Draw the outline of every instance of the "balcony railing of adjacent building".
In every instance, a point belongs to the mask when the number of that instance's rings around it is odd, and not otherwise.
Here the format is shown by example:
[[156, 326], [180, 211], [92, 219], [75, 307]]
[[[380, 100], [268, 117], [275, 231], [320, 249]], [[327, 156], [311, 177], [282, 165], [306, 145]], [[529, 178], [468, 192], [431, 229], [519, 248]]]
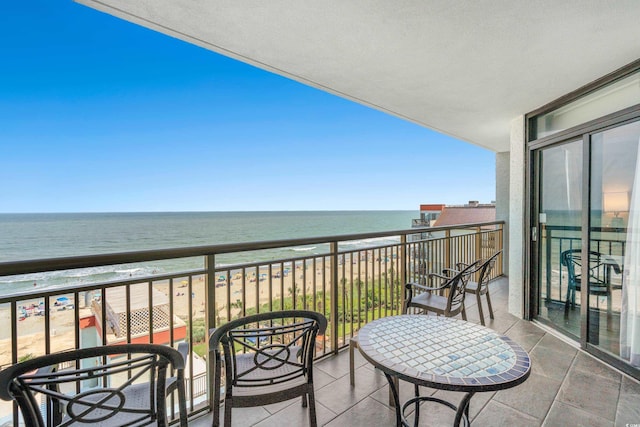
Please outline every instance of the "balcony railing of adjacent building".
[[[0, 263], [0, 279], [5, 282], [63, 270], [77, 271], [106, 266], [119, 270], [133, 263], [146, 263], [187, 258], [197, 260], [198, 268], [126, 279], [34, 290], [0, 297], [0, 313], [5, 329], [0, 355], [0, 368], [36, 356], [64, 350], [125, 342], [150, 342], [175, 346], [185, 340], [191, 343], [187, 372], [188, 408], [191, 414], [208, 410], [207, 355], [208, 330], [232, 319], [254, 313], [292, 308], [313, 310], [323, 313], [329, 321], [327, 332], [317, 343], [316, 357], [322, 357], [348, 345], [349, 339], [365, 324], [373, 319], [401, 313], [403, 300], [403, 284], [408, 281], [425, 281], [427, 273], [488, 257], [503, 247], [503, 221], [424, 229], [221, 245]], [[245, 253], [253, 262], [222, 266], [219, 262], [225, 255]], [[273, 256], [284, 249], [306, 255], [283, 258]], [[502, 275], [501, 258], [494, 272], [495, 277]], [[18, 424], [17, 409], [13, 408], [14, 425]], [[308, 254], [312, 245], [317, 253]], [[3, 415], [11, 411], [0, 410]]]

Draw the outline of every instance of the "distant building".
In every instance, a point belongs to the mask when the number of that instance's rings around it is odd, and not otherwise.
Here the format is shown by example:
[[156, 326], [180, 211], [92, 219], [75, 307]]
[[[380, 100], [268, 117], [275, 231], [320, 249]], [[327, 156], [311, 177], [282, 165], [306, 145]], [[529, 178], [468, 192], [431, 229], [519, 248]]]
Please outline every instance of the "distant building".
[[432, 227], [447, 226], [495, 221], [496, 217], [496, 209], [495, 202], [486, 204], [482, 204], [477, 201], [470, 201], [464, 205], [425, 204], [420, 205], [420, 218], [412, 220], [412, 227]]
[[447, 226], [495, 221], [496, 217], [496, 208], [495, 203], [481, 204], [477, 201], [469, 201], [469, 203], [461, 206], [446, 206], [433, 224], [432, 226]]
[[412, 220], [412, 227], [429, 227], [433, 225], [440, 215], [445, 208], [445, 204], [420, 204], [420, 218]]
[[[149, 292], [145, 284], [135, 284], [131, 286], [129, 298], [124, 287], [115, 287], [107, 290], [107, 302], [102, 297], [91, 300], [91, 314], [81, 319], [81, 336], [82, 348], [102, 344], [104, 335], [109, 344], [118, 344], [126, 342], [129, 336], [132, 343], [143, 343], [170, 344], [172, 337], [174, 342], [179, 342], [186, 339], [187, 331], [186, 323], [179, 317], [174, 314], [172, 326], [168, 295], [152, 287], [152, 306], [150, 314]], [[152, 319], [153, 334], [150, 333], [150, 319]], [[103, 314], [107, 324], [102, 324]]]

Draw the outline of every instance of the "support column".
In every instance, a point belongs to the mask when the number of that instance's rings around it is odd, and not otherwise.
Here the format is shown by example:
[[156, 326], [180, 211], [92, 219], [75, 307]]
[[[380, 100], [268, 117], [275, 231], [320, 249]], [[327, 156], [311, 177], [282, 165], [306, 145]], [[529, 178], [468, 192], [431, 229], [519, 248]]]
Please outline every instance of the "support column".
[[496, 220], [506, 221], [503, 227], [503, 243], [502, 266], [502, 270], [506, 276], [509, 276], [509, 220], [510, 200], [509, 196], [510, 174], [510, 152], [501, 152], [496, 154]]
[[509, 313], [521, 318], [524, 316], [524, 303], [525, 293], [524, 289], [527, 264], [524, 257], [525, 253], [524, 229], [525, 225], [525, 181], [526, 175], [525, 152], [525, 120], [524, 115], [511, 120], [509, 167], [509, 211], [508, 234], [508, 250], [509, 302]]

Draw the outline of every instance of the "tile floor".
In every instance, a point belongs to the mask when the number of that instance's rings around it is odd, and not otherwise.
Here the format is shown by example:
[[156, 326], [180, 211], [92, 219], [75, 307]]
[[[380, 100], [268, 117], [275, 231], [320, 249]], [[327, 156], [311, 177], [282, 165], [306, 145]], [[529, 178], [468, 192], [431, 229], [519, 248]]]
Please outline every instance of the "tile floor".
[[[504, 391], [476, 394], [471, 401], [470, 414], [472, 425], [477, 427], [516, 426], [621, 426], [640, 425], [640, 384], [529, 322], [517, 318], [507, 313], [507, 279], [500, 279], [491, 284], [491, 289], [495, 318], [486, 325], [511, 337], [531, 354], [533, 368], [529, 379], [520, 386]], [[349, 357], [346, 349], [335, 356], [324, 359], [314, 365], [318, 424], [330, 427], [371, 427], [395, 425], [395, 412], [388, 404], [388, 388], [385, 377], [357, 354], [356, 361], [356, 387], [349, 385]], [[308, 426], [308, 411], [301, 407], [299, 398], [290, 401], [262, 407], [233, 410], [233, 426], [281, 427], [286, 426]], [[450, 426], [453, 421], [453, 411], [441, 405], [426, 402], [421, 408], [420, 426]], [[459, 393], [420, 388], [422, 394], [428, 393], [457, 403], [463, 396]], [[467, 300], [467, 311], [470, 321], [479, 322], [474, 297]], [[190, 422], [190, 426], [211, 426], [211, 414]], [[401, 400], [407, 400], [413, 392], [412, 385], [401, 383]]]

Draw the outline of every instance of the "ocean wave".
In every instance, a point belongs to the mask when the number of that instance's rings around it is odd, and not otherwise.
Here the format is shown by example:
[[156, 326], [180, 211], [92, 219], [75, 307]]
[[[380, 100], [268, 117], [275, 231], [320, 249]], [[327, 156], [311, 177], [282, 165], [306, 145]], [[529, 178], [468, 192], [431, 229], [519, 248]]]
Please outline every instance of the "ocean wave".
[[397, 237], [379, 237], [376, 238], [357, 240], [343, 242], [339, 242], [341, 246], [350, 246], [356, 248], [364, 247], [377, 246], [391, 245], [400, 243], [400, 239]]
[[125, 279], [129, 277], [146, 277], [155, 274], [161, 274], [164, 269], [157, 266], [137, 266], [128, 268], [124, 268], [115, 266], [99, 266], [94, 267], [78, 269], [36, 273], [1, 277], [0, 283], [0, 290], [5, 294], [24, 291], [36, 288], [41, 289], [54, 289], [60, 287], [72, 285], [80, 285]]
[[144, 268], [138, 267], [137, 268], [123, 269], [117, 269], [116, 268], [115, 273], [122, 274], [132, 274], [140, 272], [145, 270]]
[[310, 247], [306, 247], [290, 248], [290, 250], [295, 252], [310, 251], [318, 248], [316, 246], [312, 246]]

